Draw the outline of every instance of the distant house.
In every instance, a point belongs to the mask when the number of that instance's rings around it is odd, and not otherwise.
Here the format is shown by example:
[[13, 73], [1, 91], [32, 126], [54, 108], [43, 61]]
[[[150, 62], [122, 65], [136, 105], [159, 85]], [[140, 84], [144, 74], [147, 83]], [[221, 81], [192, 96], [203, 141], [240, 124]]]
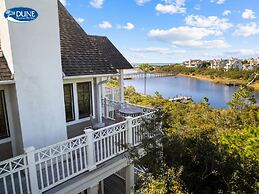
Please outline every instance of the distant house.
[[235, 58], [231, 58], [231, 60], [230, 58], [224, 68], [227, 70], [232, 69], [238, 69], [242, 70], [243, 69], [243, 65], [241, 61], [241, 60]]
[[243, 67], [244, 70], [254, 70], [258, 68], [259, 68], [259, 57], [257, 58], [253, 58], [246, 60], [248, 62], [244, 64]]
[[184, 62], [184, 64], [186, 67], [193, 68], [201, 68], [202, 66], [202, 60], [198, 59], [193, 59], [195, 60], [190, 59], [189, 61]]
[[211, 68], [214, 69], [218, 69], [225, 68], [226, 64], [227, 64], [227, 60], [219, 59], [215, 59], [211, 61]]
[[253, 70], [253, 66], [249, 63], [244, 63], [243, 66], [243, 70]]

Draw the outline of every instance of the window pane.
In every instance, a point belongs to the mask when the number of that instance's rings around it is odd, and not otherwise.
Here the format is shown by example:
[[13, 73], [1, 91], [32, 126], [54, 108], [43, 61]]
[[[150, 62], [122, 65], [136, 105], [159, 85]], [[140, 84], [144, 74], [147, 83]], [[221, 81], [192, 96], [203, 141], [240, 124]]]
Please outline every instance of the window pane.
[[67, 122], [72, 121], [75, 119], [74, 115], [73, 98], [73, 84], [65, 84], [64, 87], [64, 96], [65, 106], [66, 116], [66, 120]]
[[10, 136], [9, 133], [9, 129], [7, 119], [6, 106], [5, 104], [4, 91], [0, 91], [0, 139], [6, 138]]
[[79, 83], [77, 84], [78, 98], [79, 116], [80, 119], [84, 118], [89, 117], [92, 112], [92, 107], [91, 90], [91, 84], [90, 82], [86, 82], [84, 83]]

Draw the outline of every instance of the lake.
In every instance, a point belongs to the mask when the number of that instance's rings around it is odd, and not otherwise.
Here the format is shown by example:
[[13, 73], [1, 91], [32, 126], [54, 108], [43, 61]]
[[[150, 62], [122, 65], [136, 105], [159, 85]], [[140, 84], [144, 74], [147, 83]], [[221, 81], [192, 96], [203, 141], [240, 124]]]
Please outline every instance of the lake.
[[[147, 78], [147, 94], [153, 95], [156, 91], [160, 93], [164, 98], [172, 98], [178, 95], [191, 96], [195, 103], [196, 102], [203, 101], [203, 98], [206, 96], [209, 100], [210, 105], [215, 108], [228, 108], [227, 103], [231, 100], [233, 93], [237, 90], [238, 86], [228, 86], [219, 84], [215, 84], [211, 82], [192, 78], [184, 77], [175, 76], [171, 77], [165, 77], [151, 78]], [[135, 87], [138, 92], [144, 93], [144, 79], [133, 79], [131, 80], [125, 80], [125, 85], [128, 86], [130, 85]], [[259, 102], [259, 91], [256, 91], [255, 94], [257, 102]]]

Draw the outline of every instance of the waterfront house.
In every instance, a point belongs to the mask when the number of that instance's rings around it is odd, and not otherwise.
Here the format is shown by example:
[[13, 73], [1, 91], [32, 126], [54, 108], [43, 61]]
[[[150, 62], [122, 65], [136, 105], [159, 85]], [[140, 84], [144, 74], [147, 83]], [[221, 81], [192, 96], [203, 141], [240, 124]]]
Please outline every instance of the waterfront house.
[[198, 59], [191, 59], [188, 61], [184, 62], [185, 66], [191, 68], [201, 68], [202, 66], [202, 60]]
[[[129, 119], [123, 118], [117, 124], [115, 107], [128, 105], [124, 102], [123, 79], [123, 70], [133, 68], [130, 64], [110, 41], [107, 37], [91, 35], [86, 33], [69, 13], [61, 3], [51, 0], [28, 0], [24, 1], [18, 0], [1, 0], [0, 5], [0, 39], [1, 43], [0, 52], [0, 161], [5, 159], [0, 164], [0, 193], [47, 193], [80, 193], [87, 189], [89, 193], [97, 194], [99, 182], [103, 184], [104, 179], [125, 168], [126, 190], [128, 194], [133, 190], [134, 176], [134, 169], [124, 157], [117, 158], [127, 150], [118, 144], [125, 143], [132, 145], [138, 145], [142, 139], [133, 134], [133, 127], [141, 124], [129, 116]], [[37, 11], [39, 17], [33, 21], [26, 23], [17, 23], [10, 21], [3, 17], [5, 10], [19, 7], [28, 7]], [[109, 102], [104, 99], [103, 85], [109, 80], [111, 76], [118, 76], [120, 83], [120, 102]], [[96, 131], [87, 128], [91, 128], [95, 125], [99, 126]], [[148, 110], [143, 108], [141, 114]], [[103, 193], [103, 189], [98, 190]]]
[[227, 64], [227, 60], [219, 59], [213, 59], [215, 60], [211, 61], [211, 68], [214, 69], [218, 69], [225, 68], [226, 64]]
[[259, 66], [259, 57], [255, 58], [253, 58], [245, 60], [247, 63], [244, 64], [243, 69], [246, 70], [256, 70]]
[[238, 69], [242, 70], [243, 68], [242, 61], [238, 59], [231, 57], [233, 58], [229, 59], [225, 67], [223, 67], [227, 70], [232, 69]]

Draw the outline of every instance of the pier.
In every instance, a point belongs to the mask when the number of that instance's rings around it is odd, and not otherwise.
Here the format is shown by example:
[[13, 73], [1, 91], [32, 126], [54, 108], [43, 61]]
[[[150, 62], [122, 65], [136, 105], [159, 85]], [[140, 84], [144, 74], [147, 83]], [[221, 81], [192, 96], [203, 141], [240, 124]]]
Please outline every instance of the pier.
[[146, 74], [143, 72], [135, 72], [137, 73], [132, 73], [124, 74], [124, 78], [125, 80], [130, 79], [138, 79], [147, 78], [158, 77], [162, 77], [175, 76], [175, 74], [171, 73], [146, 73]]

